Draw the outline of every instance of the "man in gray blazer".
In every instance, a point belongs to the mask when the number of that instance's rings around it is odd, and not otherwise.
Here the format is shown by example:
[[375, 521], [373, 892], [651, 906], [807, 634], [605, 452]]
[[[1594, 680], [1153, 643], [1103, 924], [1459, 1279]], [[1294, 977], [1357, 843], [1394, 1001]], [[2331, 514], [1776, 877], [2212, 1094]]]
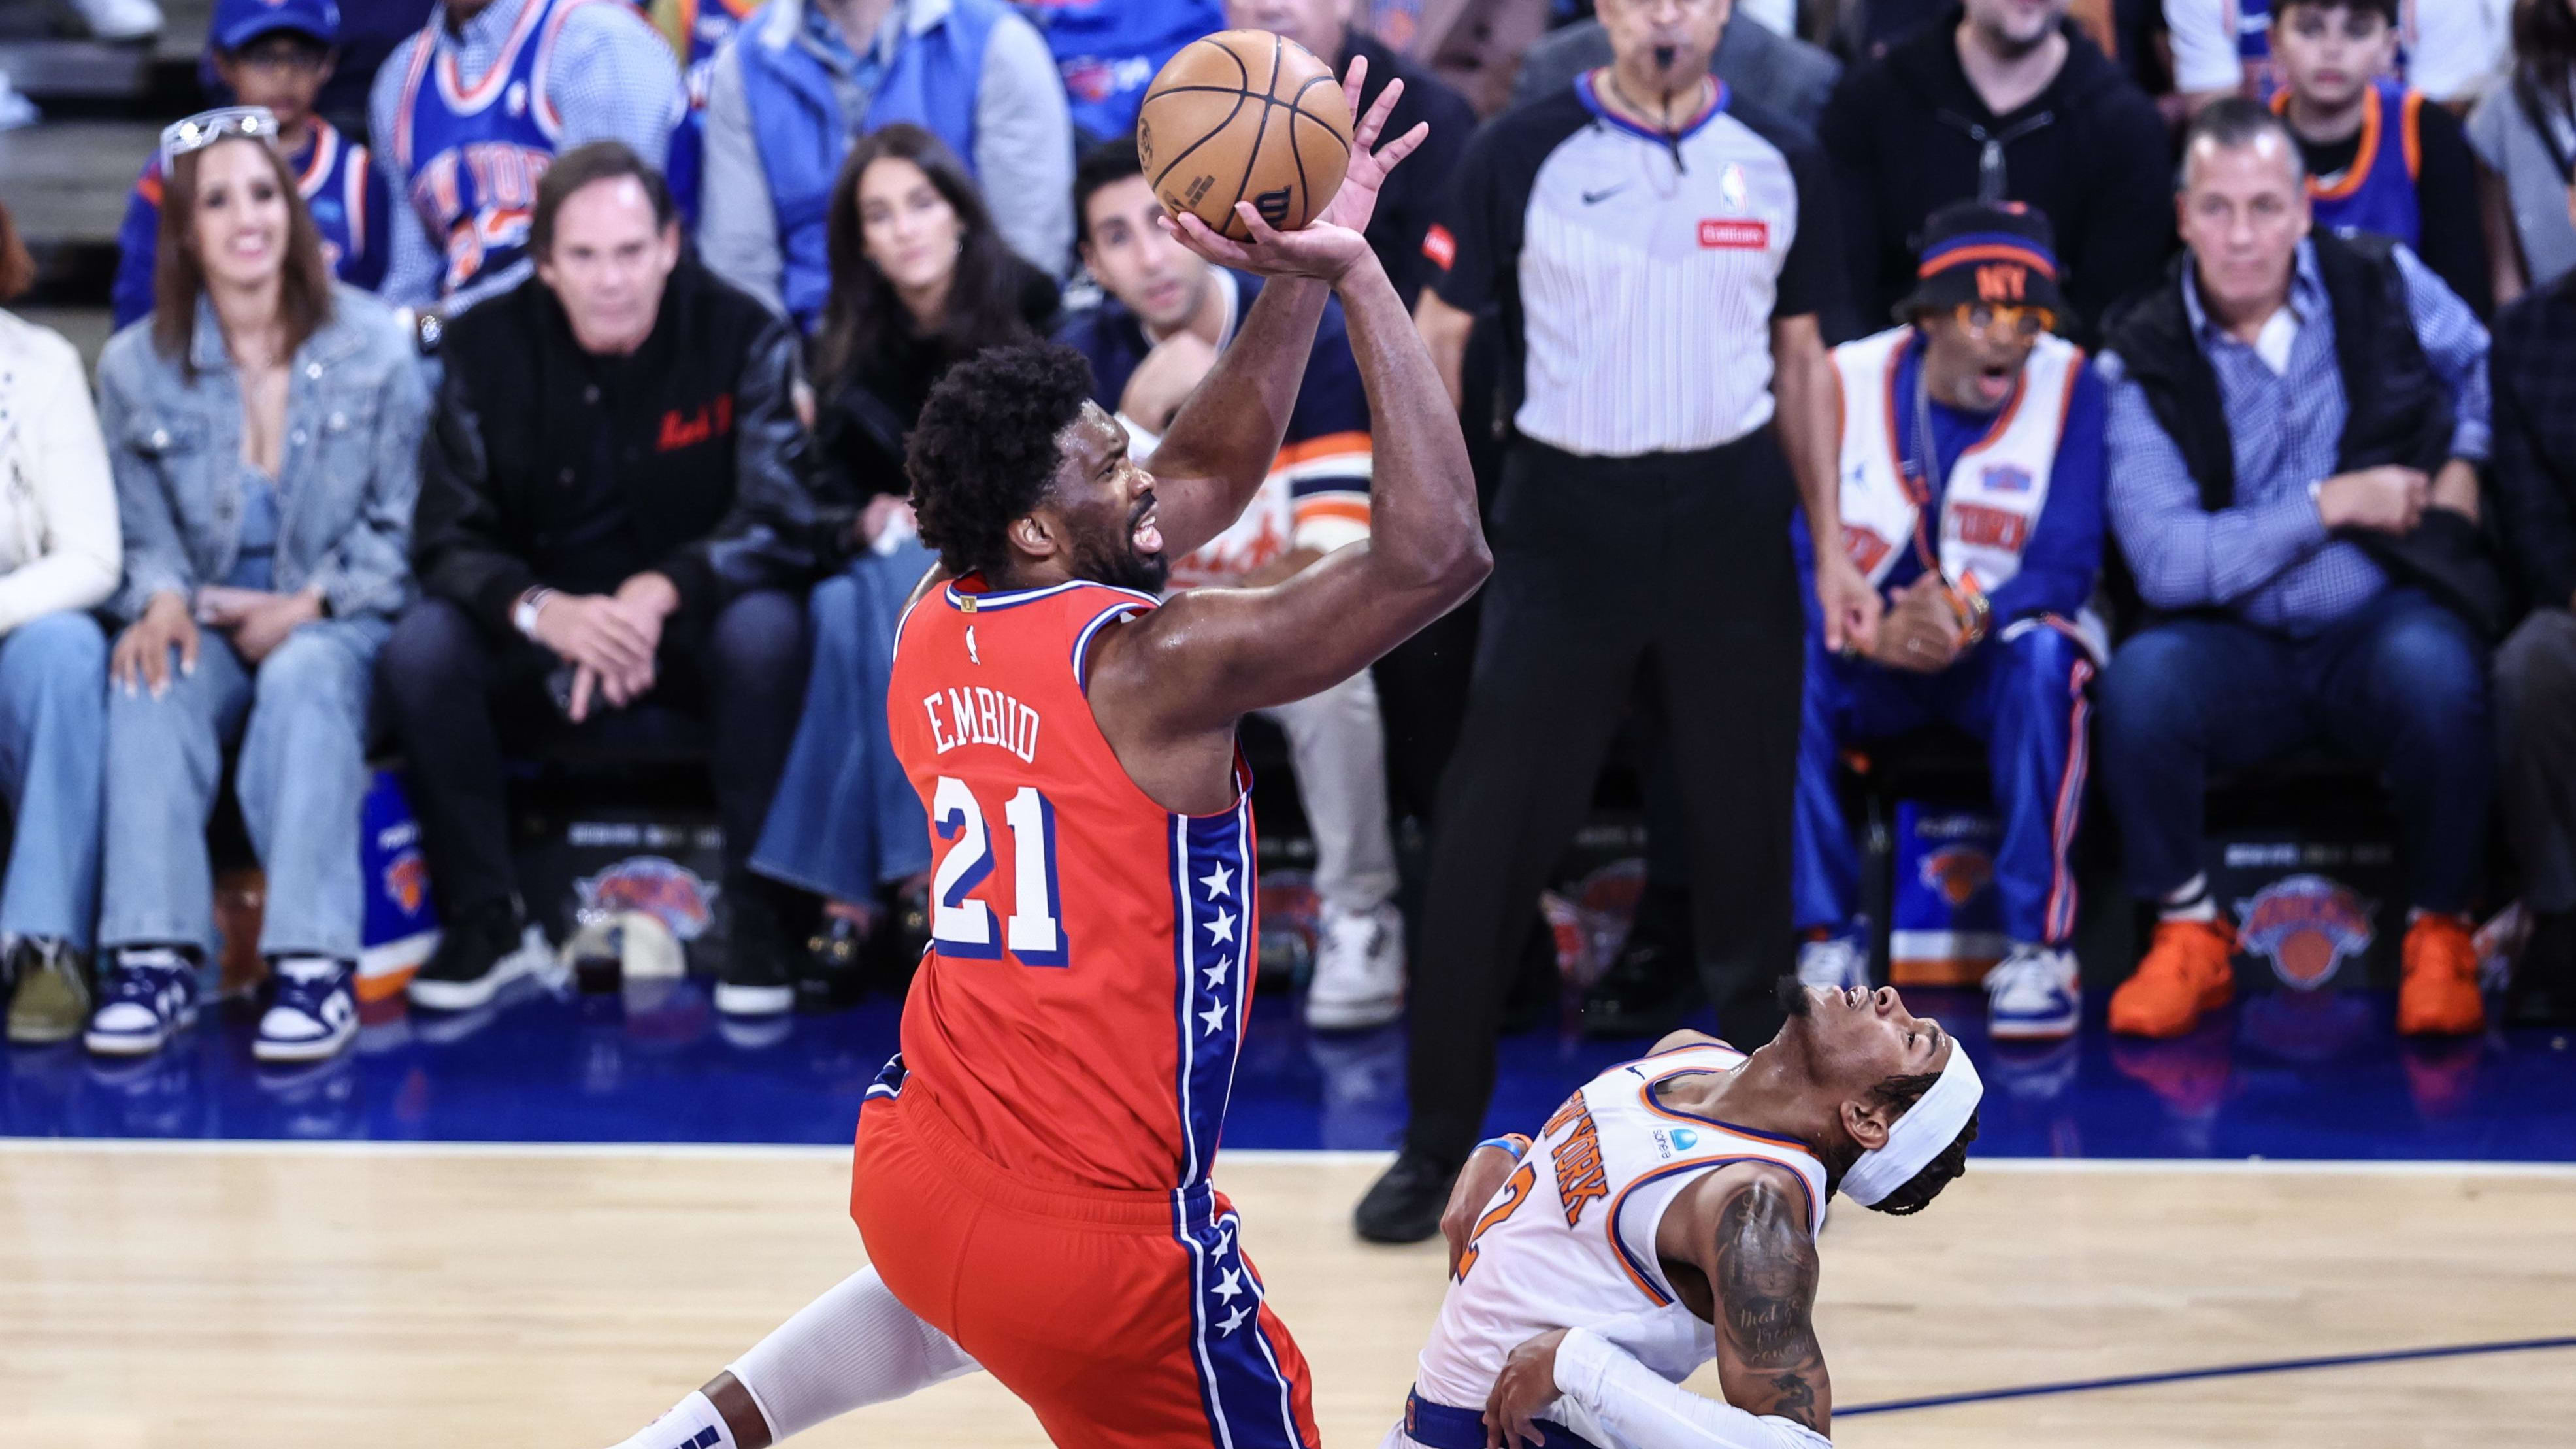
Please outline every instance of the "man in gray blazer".
[[[1841, 73], [1841, 63], [1819, 47], [1777, 34], [1757, 22], [1728, 23], [1711, 61], [1711, 70], [1736, 96], [1812, 130]], [[1515, 106], [1570, 84], [1579, 73], [1612, 62], [1612, 46], [1600, 22], [1588, 19], [1543, 35], [1527, 52], [1513, 85], [1510, 102]]]

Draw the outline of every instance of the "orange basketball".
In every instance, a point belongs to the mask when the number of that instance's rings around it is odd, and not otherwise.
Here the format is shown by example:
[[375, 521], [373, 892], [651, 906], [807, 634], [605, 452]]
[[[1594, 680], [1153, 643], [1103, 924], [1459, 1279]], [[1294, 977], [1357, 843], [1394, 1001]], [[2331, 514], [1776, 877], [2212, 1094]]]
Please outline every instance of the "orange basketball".
[[1297, 43], [1265, 31], [1233, 30], [1207, 36], [1183, 48], [1160, 70], [1141, 103], [1136, 139], [1145, 177], [1168, 213], [1195, 213], [1212, 229], [1239, 241], [1249, 237], [1233, 207], [1238, 200], [1251, 202], [1269, 226], [1284, 230], [1302, 227], [1331, 200], [1347, 168], [1353, 120], [1339, 82], [1324, 63]]

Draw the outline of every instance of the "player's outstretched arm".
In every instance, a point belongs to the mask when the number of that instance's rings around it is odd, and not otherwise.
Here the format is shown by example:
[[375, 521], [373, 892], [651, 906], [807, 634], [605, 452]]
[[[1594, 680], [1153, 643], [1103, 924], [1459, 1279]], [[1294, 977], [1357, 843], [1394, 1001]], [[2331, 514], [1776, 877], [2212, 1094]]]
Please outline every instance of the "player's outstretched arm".
[[[1336, 282], [1373, 419], [1372, 532], [1278, 585], [1259, 589], [1205, 589], [1183, 594], [1134, 625], [1109, 631], [1094, 650], [1094, 712], [1127, 754], [1126, 739], [1151, 748], [1222, 729], [1253, 709], [1304, 699], [1351, 676], [1466, 598], [1491, 570], [1464, 441], [1432, 361], [1382, 269], [1358, 233], [1337, 230], [1331, 243], [1348, 249]], [[1287, 235], [1312, 244], [1317, 228]]]
[[[1303, 268], [1279, 269], [1275, 248], [1245, 248], [1226, 243], [1193, 217], [1171, 228], [1174, 234], [1221, 264], [1261, 271], [1270, 279], [1209, 374], [1199, 384], [1157, 444], [1154, 459], [1159, 522], [1169, 557], [1185, 557], [1231, 525], [1250, 501], [1273, 465], [1301, 385], [1330, 283]], [[1309, 228], [1338, 228], [1364, 234], [1386, 174], [1420, 144], [1428, 129], [1422, 123], [1381, 147], [1377, 144], [1404, 86], [1392, 81], [1354, 128], [1350, 160], [1343, 184]], [[1366, 59], [1354, 57], [1342, 80], [1346, 99], [1355, 117], [1367, 71]]]

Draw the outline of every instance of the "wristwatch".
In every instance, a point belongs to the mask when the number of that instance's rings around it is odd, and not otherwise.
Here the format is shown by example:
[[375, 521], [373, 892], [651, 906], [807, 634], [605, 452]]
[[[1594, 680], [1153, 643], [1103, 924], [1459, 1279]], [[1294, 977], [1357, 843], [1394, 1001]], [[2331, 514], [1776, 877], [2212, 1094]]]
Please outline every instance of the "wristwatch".
[[545, 603], [557, 592], [549, 587], [539, 586], [525, 591], [514, 604], [510, 618], [513, 627], [526, 638], [535, 641], [538, 617]]

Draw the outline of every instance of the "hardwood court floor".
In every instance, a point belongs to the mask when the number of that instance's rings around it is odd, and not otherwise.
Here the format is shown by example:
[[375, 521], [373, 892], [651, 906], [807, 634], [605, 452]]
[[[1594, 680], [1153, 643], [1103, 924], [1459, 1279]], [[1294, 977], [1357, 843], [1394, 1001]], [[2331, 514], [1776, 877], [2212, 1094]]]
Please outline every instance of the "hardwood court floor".
[[[171, 1446], [603, 1446], [623, 1437], [860, 1260], [857, 1236], [843, 1215], [846, 1154], [812, 1150], [55, 1145], [0, 1144], [0, 1442], [101, 1449]], [[1826, 1237], [1820, 1327], [1842, 1404], [2246, 1362], [2576, 1334], [2576, 1169], [2415, 1167], [2389, 1170], [1985, 1161], [1919, 1219], [1838, 1210]], [[2359, 1449], [2576, 1443], [2576, 1349], [2251, 1376], [1838, 1419], [1842, 1447], [2293, 1445]], [[1315, 1364], [1318, 1410], [1329, 1446], [1373, 1449], [1396, 1412], [1443, 1282], [1438, 1248], [1370, 1249], [1349, 1237], [1346, 1212], [1377, 1167], [1369, 1158], [1234, 1154], [1220, 1168], [1280, 1310]], [[797, 1445], [1015, 1447], [1043, 1443], [1028, 1414], [988, 1381], [970, 1378], [824, 1428]]]

